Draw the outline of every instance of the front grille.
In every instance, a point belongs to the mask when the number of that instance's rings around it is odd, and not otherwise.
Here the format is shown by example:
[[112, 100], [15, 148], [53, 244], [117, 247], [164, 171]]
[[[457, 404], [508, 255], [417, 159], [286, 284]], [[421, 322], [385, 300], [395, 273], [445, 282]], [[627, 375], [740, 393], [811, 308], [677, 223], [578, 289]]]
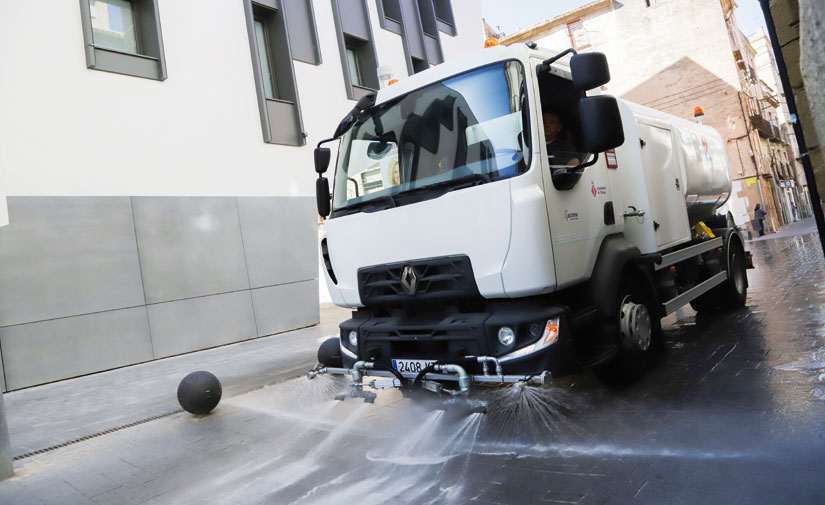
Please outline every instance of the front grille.
[[448, 256], [361, 268], [358, 272], [359, 292], [362, 303], [366, 305], [386, 305], [401, 304], [412, 301], [429, 302], [440, 302], [452, 300], [464, 300], [480, 298], [469, 257], [465, 256]]

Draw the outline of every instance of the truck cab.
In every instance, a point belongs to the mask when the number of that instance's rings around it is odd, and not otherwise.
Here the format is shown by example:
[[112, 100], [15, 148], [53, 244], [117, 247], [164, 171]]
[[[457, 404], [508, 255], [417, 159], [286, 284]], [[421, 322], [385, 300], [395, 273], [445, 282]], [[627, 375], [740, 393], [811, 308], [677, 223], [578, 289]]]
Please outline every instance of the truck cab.
[[[336, 305], [354, 308], [353, 317], [340, 325], [339, 354], [328, 358], [346, 368], [363, 361], [406, 374], [418, 373], [432, 363], [460, 363], [471, 373], [480, 372], [489, 358], [509, 374], [560, 374], [617, 360], [636, 363], [649, 352], [658, 331], [658, 321], [676, 301], [683, 303], [730, 288], [727, 249], [736, 226], [716, 219], [722, 248], [700, 245], [716, 233], [695, 234], [694, 226], [728, 198], [730, 182], [723, 144], [715, 131], [597, 93], [610, 76], [603, 54], [548, 51], [522, 45], [490, 48], [456, 62], [449, 62], [404, 79], [361, 102], [341, 124], [332, 139], [339, 141], [331, 194], [324, 174], [331, 155], [327, 147], [315, 149], [319, 213], [326, 218], [321, 246], [330, 295]], [[718, 159], [703, 169], [701, 181], [685, 175], [704, 159], [684, 147], [679, 135], [687, 136], [690, 146], [701, 141]], [[669, 255], [696, 245], [695, 254], [680, 253], [675, 269], [660, 267]], [[738, 234], [737, 267], [748, 260]], [[693, 290], [719, 272], [714, 282]]]

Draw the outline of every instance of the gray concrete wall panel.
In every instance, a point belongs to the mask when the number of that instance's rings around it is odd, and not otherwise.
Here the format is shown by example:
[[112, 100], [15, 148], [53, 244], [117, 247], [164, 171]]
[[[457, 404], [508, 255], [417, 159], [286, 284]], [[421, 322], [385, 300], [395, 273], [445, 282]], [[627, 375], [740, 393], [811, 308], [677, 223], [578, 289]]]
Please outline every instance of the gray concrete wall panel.
[[0, 231], [0, 391], [12, 390], [312, 325], [319, 323], [318, 306], [317, 225], [312, 197], [17, 197], [8, 199], [13, 223]]
[[308, 197], [292, 197], [276, 198], [246, 197], [237, 199], [250, 285], [254, 288], [314, 279], [318, 278], [316, 206], [315, 199]]
[[7, 389], [11, 390], [136, 363], [153, 359], [145, 306], [0, 328], [0, 344], [2, 348]]
[[243, 290], [249, 288], [235, 199], [231, 197], [134, 197], [133, 202], [139, 251], [147, 304]]
[[308, 281], [251, 290], [258, 326], [259, 335], [263, 336], [281, 332], [296, 328], [310, 326], [319, 323], [318, 286], [318, 279]]
[[156, 358], [161, 358], [257, 337], [257, 331], [249, 290], [237, 292], [176, 301], [147, 306]]
[[130, 201], [128, 197], [10, 197], [8, 201], [12, 224], [0, 230], [0, 298], [0, 326], [6, 326], [143, 305], [144, 301]]

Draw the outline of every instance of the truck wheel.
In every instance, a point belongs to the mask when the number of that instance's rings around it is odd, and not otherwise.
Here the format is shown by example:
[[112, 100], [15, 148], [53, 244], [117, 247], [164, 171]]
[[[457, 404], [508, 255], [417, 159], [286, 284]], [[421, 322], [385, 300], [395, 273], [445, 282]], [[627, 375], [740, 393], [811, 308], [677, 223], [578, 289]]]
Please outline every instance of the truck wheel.
[[655, 296], [637, 276], [626, 274], [622, 278], [617, 295], [616, 303], [617, 311], [614, 322], [615, 327], [619, 336], [619, 353], [609, 372], [617, 378], [638, 378], [646, 372], [650, 362], [650, 357], [654, 348], [660, 344], [661, 334], [661, 324], [656, 307]]
[[706, 293], [691, 301], [690, 302], [691, 307], [697, 312], [709, 312], [718, 310], [720, 303], [720, 298], [717, 289], [714, 289]]
[[738, 240], [730, 244], [729, 255], [727, 264], [728, 278], [725, 283], [721, 286], [720, 297], [721, 305], [732, 308], [743, 306], [746, 302], [748, 285], [746, 273], [746, 265], [744, 249]]
[[744, 250], [740, 242], [734, 239], [728, 248], [727, 268], [728, 278], [724, 283], [690, 302], [691, 307], [698, 312], [707, 312], [716, 311], [722, 308], [734, 308], [744, 305], [747, 297], [747, 282]]

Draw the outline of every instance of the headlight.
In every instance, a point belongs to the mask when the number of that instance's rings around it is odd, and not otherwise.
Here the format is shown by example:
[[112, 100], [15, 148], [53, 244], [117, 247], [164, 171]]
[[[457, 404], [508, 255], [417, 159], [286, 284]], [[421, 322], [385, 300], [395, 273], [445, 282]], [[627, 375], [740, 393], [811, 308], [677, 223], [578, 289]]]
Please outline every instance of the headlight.
[[512, 345], [515, 341], [515, 333], [513, 329], [507, 326], [499, 328], [498, 335], [498, 339], [502, 346], [508, 347]]
[[357, 331], [353, 330], [349, 332], [348, 338], [349, 342], [352, 347], [357, 348], [358, 340], [358, 338]]
[[[557, 317], [549, 320], [541, 327], [542, 335], [540, 339], [534, 343], [509, 353], [503, 356], [499, 357], [499, 361], [503, 363], [515, 359], [521, 358], [542, 350], [545, 348], [554, 344], [558, 341], [560, 330], [559, 331], [560, 318]], [[539, 328], [530, 328], [531, 334]], [[501, 329], [498, 336], [501, 342]]]

